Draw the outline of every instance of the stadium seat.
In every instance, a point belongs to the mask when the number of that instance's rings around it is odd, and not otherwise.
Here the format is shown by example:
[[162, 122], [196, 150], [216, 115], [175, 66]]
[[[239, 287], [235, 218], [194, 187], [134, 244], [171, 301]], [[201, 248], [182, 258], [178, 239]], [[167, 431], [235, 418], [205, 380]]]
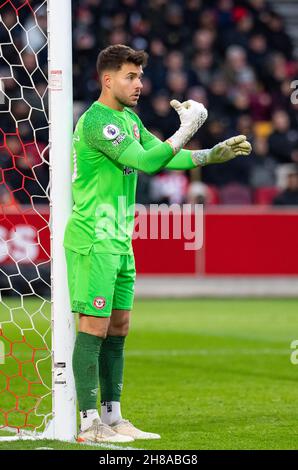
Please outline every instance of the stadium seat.
[[254, 195], [254, 202], [255, 204], [264, 205], [271, 205], [273, 200], [278, 193], [279, 193], [279, 189], [276, 187], [262, 187], [264, 188], [259, 188], [255, 190]]
[[251, 192], [249, 188], [243, 185], [236, 183], [231, 183], [219, 190], [219, 194], [220, 204], [231, 205], [252, 204], [252, 197]]
[[219, 193], [217, 188], [215, 187], [217, 186], [209, 185], [208, 184], [207, 199], [207, 204], [219, 204]]

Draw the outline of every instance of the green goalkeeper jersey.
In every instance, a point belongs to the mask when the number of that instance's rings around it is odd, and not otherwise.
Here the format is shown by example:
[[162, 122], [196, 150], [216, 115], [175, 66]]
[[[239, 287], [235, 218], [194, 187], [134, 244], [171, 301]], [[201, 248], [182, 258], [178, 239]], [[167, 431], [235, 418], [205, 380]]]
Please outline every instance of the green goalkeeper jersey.
[[[119, 163], [119, 158], [127, 149], [136, 152], [154, 138], [145, 128], [136, 114], [127, 107], [122, 111], [116, 111], [96, 101], [90, 107], [80, 118], [76, 126], [73, 137], [72, 172], [72, 188], [74, 204], [72, 214], [67, 224], [64, 241], [65, 247], [82, 254], [88, 254], [91, 248], [96, 252], [123, 254], [132, 254], [131, 242], [134, 224], [134, 208], [137, 179], [137, 170]], [[172, 154], [171, 150], [167, 149], [169, 159]]]
[[152, 174], [164, 168], [173, 169], [190, 169], [196, 166], [193, 161], [189, 150], [182, 150], [174, 156], [171, 145], [167, 141], [163, 143], [146, 129], [136, 114], [130, 109], [125, 107], [123, 111], [117, 111], [97, 101], [81, 116], [76, 126], [73, 138], [72, 167], [72, 184], [74, 204], [72, 214], [67, 225], [64, 240], [64, 247], [81, 254], [88, 254], [91, 248], [96, 252], [115, 254], [132, 254], [132, 247], [131, 243], [134, 224], [134, 209], [137, 178], [137, 169]]

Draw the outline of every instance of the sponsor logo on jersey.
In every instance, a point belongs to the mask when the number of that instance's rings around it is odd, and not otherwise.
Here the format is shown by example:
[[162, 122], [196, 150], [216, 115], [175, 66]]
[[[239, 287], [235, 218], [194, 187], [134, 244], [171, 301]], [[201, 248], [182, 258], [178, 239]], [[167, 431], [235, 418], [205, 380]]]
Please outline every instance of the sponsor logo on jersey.
[[135, 170], [133, 168], [125, 167], [123, 169], [123, 175], [128, 175], [135, 172]]
[[107, 124], [103, 129], [103, 133], [105, 137], [109, 140], [115, 139], [118, 135], [119, 135], [120, 131], [118, 127], [112, 124]]
[[103, 297], [99, 296], [95, 298], [94, 298], [93, 302], [93, 306], [98, 309], [100, 310], [104, 308], [106, 304], [106, 299]]
[[123, 133], [121, 134], [113, 140], [112, 144], [115, 146], [119, 145], [126, 137], [126, 135], [127, 134]]
[[140, 139], [140, 135], [138, 126], [136, 125], [138, 124], [134, 124], [133, 129], [134, 137], [135, 135], [136, 139]]

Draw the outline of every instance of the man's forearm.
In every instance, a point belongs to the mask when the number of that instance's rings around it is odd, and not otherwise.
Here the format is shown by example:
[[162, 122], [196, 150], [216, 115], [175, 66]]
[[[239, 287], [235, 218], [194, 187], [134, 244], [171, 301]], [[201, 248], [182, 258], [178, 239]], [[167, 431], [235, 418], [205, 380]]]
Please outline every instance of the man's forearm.
[[[187, 170], [195, 168], [197, 166], [195, 162], [192, 158], [192, 150], [181, 149], [163, 168], [170, 170]], [[153, 138], [148, 142], [146, 144], [144, 147], [148, 150], [161, 144], [163, 142], [155, 136], [152, 135]]]
[[169, 161], [173, 158], [173, 150], [171, 146], [166, 142], [161, 142], [157, 145], [151, 147], [147, 149], [142, 148], [140, 144], [134, 141], [121, 155], [117, 161], [123, 165], [142, 171], [149, 174], [158, 172], [167, 165]]
[[192, 151], [190, 150], [182, 149], [170, 160], [164, 168], [170, 170], [189, 170], [194, 168], [197, 166], [193, 160], [192, 157]]

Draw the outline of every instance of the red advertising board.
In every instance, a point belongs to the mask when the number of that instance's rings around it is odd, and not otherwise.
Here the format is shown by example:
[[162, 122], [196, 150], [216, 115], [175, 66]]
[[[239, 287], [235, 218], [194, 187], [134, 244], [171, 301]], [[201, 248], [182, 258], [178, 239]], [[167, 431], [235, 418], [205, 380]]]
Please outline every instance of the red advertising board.
[[[149, 235], [144, 238], [137, 237], [133, 242], [136, 259], [137, 272], [141, 274], [175, 275], [184, 274], [229, 275], [298, 275], [298, 210], [291, 210], [261, 209], [252, 207], [237, 209], [217, 208], [204, 213], [204, 224], [198, 229], [204, 234], [203, 247], [198, 250], [186, 249], [189, 238], [182, 235], [175, 238], [172, 227], [173, 217], [169, 217], [169, 228], [168, 237], [162, 238], [158, 232], [153, 238]], [[31, 210], [20, 214], [15, 213], [7, 214], [0, 219], [0, 264], [16, 263], [41, 263], [48, 260], [50, 255], [50, 234], [48, 226], [49, 215], [47, 211], [35, 212]], [[150, 227], [149, 214], [144, 214], [140, 216], [139, 222], [145, 221]]]
[[0, 264], [5, 264], [17, 262], [20, 263], [41, 263], [49, 260], [50, 254], [50, 234], [48, 225], [49, 215], [48, 211], [36, 212], [31, 209], [22, 213], [5, 213], [0, 220]]

